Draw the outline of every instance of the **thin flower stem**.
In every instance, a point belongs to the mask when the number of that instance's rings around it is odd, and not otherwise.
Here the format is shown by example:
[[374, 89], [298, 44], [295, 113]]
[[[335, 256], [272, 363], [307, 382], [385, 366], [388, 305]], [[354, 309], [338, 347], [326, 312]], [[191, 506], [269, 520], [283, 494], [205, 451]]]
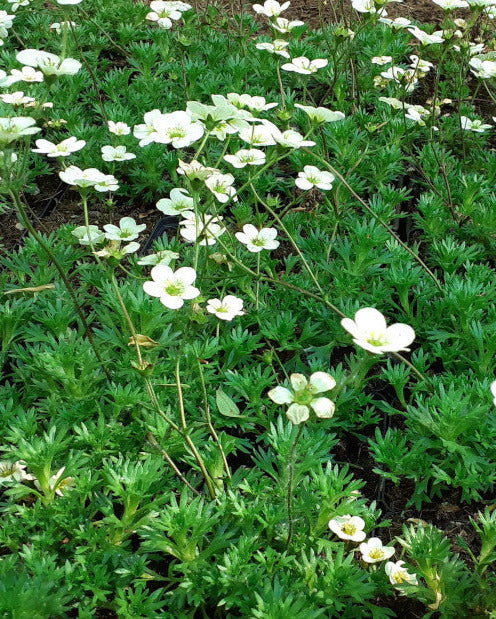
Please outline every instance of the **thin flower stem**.
[[259, 310], [259, 302], [260, 280], [260, 256], [261, 252], [258, 252], [257, 255], [256, 277], [256, 290], [255, 292], [256, 296], [256, 300], [255, 307], [257, 314]]
[[306, 148], [303, 148], [304, 151], [311, 155], [324, 165], [341, 181], [354, 197], [388, 232], [398, 243], [404, 249], [417, 261], [428, 274], [434, 282], [440, 292], [444, 292], [443, 287], [435, 275], [418, 254], [417, 254], [401, 240], [395, 232], [375, 212], [353, 189], [341, 174], [331, 165], [319, 156]]
[[143, 359], [141, 353], [136, 331], [130, 316], [125, 305], [119, 290], [117, 282], [113, 271], [110, 279], [113, 287], [120, 306], [124, 315], [130, 331], [135, 348], [140, 368], [144, 368], [143, 363]]
[[226, 473], [230, 482], [232, 482], [232, 478], [226, 456], [219, 438], [213, 425], [212, 422], [209, 409], [207, 392], [202, 368], [199, 358], [196, 359], [199, 373], [202, 392], [204, 407], [205, 415], [208, 427], [214, 439], [218, 446], [223, 462]]
[[299, 428], [292, 445], [290, 453], [290, 457], [288, 465], [288, 483], [287, 502], [288, 524], [288, 536], [286, 542], [286, 549], [288, 549], [292, 539], [294, 527], [293, 522], [292, 506], [294, 478], [294, 463], [297, 446], [303, 431], [304, 425], [300, 424]]
[[190, 484], [190, 483], [183, 475], [169, 455], [167, 451], [159, 444], [152, 432], [148, 431], [147, 436], [148, 440], [153, 447], [160, 452], [163, 457], [168, 463], [180, 479], [195, 495], [200, 496], [200, 492]]
[[280, 92], [281, 96], [281, 100], [282, 108], [286, 109], [285, 95], [282, 80], [280, 69], [280, 61], [278, 60], [276, 64], [277, 75]]
[[53, 263], [59, 274], [73, 302], [74, 306], [83, 326], [85, 333], [90, 345], [109, 382], [112, 378], [94, 342], [92, 333], [81, 306], [78, 301], [73, 287], [62, 266], [42, 237], [35, 229], [28, 217], [23, 204], [18, 195], [9, 189], [9, 194], [15, 205], [21, 220], [23, 224], [45, 252]]
[[177, 357], [175, 374], [180, 412], [181, 423], [183, 430], [185, 439], [187, 442], [199, 466], [205, 480], [211, 499], [215, 500], [216, 497], [214, 488], [210, 476], [198, 451], [192, 440], [187, 433], [188, 430], [186, 420], [184, 403], [180, 378], [180, 354], [178, 353]]
[[427, 381], [427, 378], [408, 360], [402, 355], [400, 353], [396, 352], [392, 352], [391, 354], [406, 364], [421, 380], [426, 381]]

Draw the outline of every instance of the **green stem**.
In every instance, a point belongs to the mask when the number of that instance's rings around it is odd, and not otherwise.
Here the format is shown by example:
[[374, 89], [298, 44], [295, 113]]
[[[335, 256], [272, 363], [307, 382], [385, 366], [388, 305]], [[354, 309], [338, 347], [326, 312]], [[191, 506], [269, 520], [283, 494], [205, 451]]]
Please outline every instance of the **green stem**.
[[288, 466], [288, 483], [287, 502], [288, 524], [288, 535], [286, 543], [286, 549], [288, 549], [292, 539], [294, 527], [293, 524], [292, 503], [293, 497], [294, 473], [294, 465], [296, 450], [299, 441], [303, 431], [304, 425], [300, 424], [299, 428], [292, 445], [290, 453], [290, 458]]
[[94, 342], [92, 333], [89, 326], [81, 306], [77, 299], [75, 291], [69, 279], [66, 275], [62, 266], [51, 250], [30, 222], [23, 204], [18, 195], [11, 190], [8, 191], [16, 207], [22, 223], [48, 256], [53, 263], [59, 274], [73, 302], [74, 306], [83, 326], [86, 336], [108, 380], [112, 378]]

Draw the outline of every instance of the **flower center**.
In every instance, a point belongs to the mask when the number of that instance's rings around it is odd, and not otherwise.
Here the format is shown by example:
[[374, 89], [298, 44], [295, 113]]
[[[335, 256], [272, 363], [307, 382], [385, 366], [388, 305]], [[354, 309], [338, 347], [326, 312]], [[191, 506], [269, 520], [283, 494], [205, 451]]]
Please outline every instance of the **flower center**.
[[165, 286], [165, 290], [168, 295], [173, 296], [179, 296], [183, 294], [184, 293], [185, 287], [183, 283], [181, 282], [177, 282], [169, 281]]
[[408, 576], [406, 572], [402, 570], [397, 572], [393, 575], [393, 579], [395, 583], [400, 584], [408, 580]]
[[366, 340], [368, 343], [374, 346], [381, 346], [388, 343], [387, 337], [386, 337], [384, 333], [377, 333], [373, 332], [371, 333], [370, 333]]
[[383, 559], [384, 558], [384, 554], [383, 550], [377, 548], [372, 550], [369, 553], [370, 558], [377, 560]]
[[342, 532], [347, 535], [354, 536], [357, 530], [357, 526], [350, 523], [344, 523], [341, 528]]
[[171, 128], [168, 132], [168, 136], [172, 139], [177, 138], [182, 138], [186, 137], [187, 133], [186, 129], [182, 127], [173, 127], [175, 128]]

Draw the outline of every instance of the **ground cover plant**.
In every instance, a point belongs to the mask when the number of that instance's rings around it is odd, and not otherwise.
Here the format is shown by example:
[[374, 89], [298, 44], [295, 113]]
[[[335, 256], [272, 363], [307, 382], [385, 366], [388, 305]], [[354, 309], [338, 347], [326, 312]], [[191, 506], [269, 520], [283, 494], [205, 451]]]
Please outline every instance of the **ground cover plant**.
[[496, 466], [496, 305], [495, 0], [432, 0], [441, 17], [435, 24], [412, 21], [401, 3], [361, 0], [319, 4], [316, 27], [303, 23], [288, 2], [205, 3], [80, 0], [7, 0], [0, 8], [0, 206], [4, 223], [1, 268], [0, 614], [5, 617], [268, 617], [496, 617]]

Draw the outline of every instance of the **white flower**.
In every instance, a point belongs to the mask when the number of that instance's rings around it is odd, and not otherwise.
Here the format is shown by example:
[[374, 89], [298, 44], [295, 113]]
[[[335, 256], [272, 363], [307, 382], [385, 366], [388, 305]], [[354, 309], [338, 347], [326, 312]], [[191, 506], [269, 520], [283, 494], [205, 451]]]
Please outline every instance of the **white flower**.
[[8, 461], [0, 462], [0, 485], [7, 481], [12, 481], [19, 482], [32, 480], [33, 476], [27, 473], [26, 472], [26, 465], [21, 461], [12, 462]]
[[0, 143], [9, 143], [14, 141], [23, 136], [30, 135], [38, 132], [42, 129], [34, 126], [36, 122], [32, 117], [13, 117], [11, 118], [0, 118]]
[[281, 56], [285, 58], [290, 58], [290, 54], [285, 50], [289, 46], [289, 42], [279, 39], [275, 39], [272, 43], [266, 42], [257, 43], [256, 46], [257, 49], [269, 52], [269, 53]]
[[146, 15], [146, 19], [157, 23], [158, 26], [164, 29], [170, 29], [172, 26], [172, 21], [181, 19], [182, 13], [178, 5], [180, 4], [189, 8], [184, 8], [181, 10], [187, 10], [192, 7], [184, 3], [178, 3], [161, 0], [153, 0], [150, 4], [151, 11]]
[[392, 58], [391, 56], [386, 56], [382, 55], [384, 56], [376, 56], [371, 59], [371, 64], [383, 65], [391, 63], [393, 59]]
[[388, 15], [384, 7], [382, 7], [378, 10], [375, 5], [376, 5], [375, 0], [352, 0], [352, 4], [353, 8], [359, 12], [364, 13], [369, 13], [373, 14], [378, 13], [383, 16]]
[[119, 136], [127, 135], [131, 132], [131, 128], [124, 122], [120, 121], [116, 122], [109, 120], [108, 125], [109, 132]]
[[46, 76], [50, 76], [73, 75], [77, 73], [82, 66], [80, 62], [71, 58], [65, 58], [63, 61], [59, 56], [41, 50], [31, 49], [26, 49], [17, 53], [16, 58], [19, 62], [30, 67], [37, 68]]
[[56, 144], [44, 139], [38, 139], [35, 143], [37, 148], [31, 150], [33, 152], [47, 155], [49, 157], [64, 157], [69, 155], [82, 149], [86, 144], [86, 140], [79, 140], [75, 137], [70, 137], [57, 144]]
[[238, 232], [234, 235], [241, 243], [245, 244], [248, 250], [253, 253], [257, 253], [263, 250], [271, 250], [276, 249], [279, 245], [279, 241], [275, 240], [277, 235], [277, 230], [274, 228], [263, 228], [259, 230], [251, 224], [244, 224], [242, 232]]
[[391, 584], [395, 586], [401, 587], [404, 583], [412, 585], [418, 585], [417, 578], [415, 574], [410, 574], [405, 567], [401, 567], [406, 563], [400, 560], [395, 563], [393, 562], [387, 562], [385, 566], [385, 571], [390, 580]]
[[81, 0], [55, 0], [57, 3], [58, 4], [63, 6], [68, 5], [76, 5], [81, 3], [83, 1]]
[[286, 63], [281, 66], [281, 69], [288, 71], [307, 75], [315, 73], [321, 68], [324, 68], [328, 63], [328, 59], [319, 59], [311, 60], [306, 57], [302, 56], [301, 57], [293, 58], [290, 63]]
[[171, 261], [179, 258], [179, 254], [170, 250], [162, 250], [152, 254], [148, 255], [141, 258], [136, 263], [143, 266], [152, 266], [161, 265], [168, 266]]
[[25, 96], [23, 91], [17, 91], [10, 94], [6, 94], [0, 95], [0, 98], [4, 103], [9, 104], [16, 106], [25, 105], [36, 100], [32, 97]]
[[[136, 138], [140, 140], [139, 145], [141, 148], [153, 142], [154, 141], [151, 136], [155, 133], [155, 129], [153, 125], [153, 121], [165, 115], [157, 109], [151, 111], [144, 114], [144, 119], [145, 123], [134, 126], [133, 134]], [[110, 121], [109, 123], [109, 130], [110, 128]]]
[[288, 418], [294, 424], [298, 424], [306, 421], [309, 417], [311, 407], [318, 418], [330, 418], [334, 415], [335, 409], [335, 405], [330, 399], [323, 397], [315, 397], [316, 395], [330, 390], [335, 387], [336, 382], [332, 376], [324, 372], [316, 372], [311, 375], [309, 381], [303, 374], [290, 374], [291, 389], [279, 386], [269, 391], [267, 395], [273, 401], [278, 404], [290, 404], [286, 414]]
[[381, 312], [374, 308], [366, 307], [357, 311], [353, 321], [349, 318], [345, 318], [341, 320], [342, 327], [352, 335], [354, 343], [368, 351], [377, 354], [388, 352], [409, 351], [407, 347], [415, 340], [415, 331], [408, 325], [401, 323], [396, 323], [387, 327], [385, 318]]
[[109, 244], [102, 249], [98, 251], [92, 252], [97, 256], [104, 258], [114, 258], [118, 260], [122, 260], [125, 256], [136, 252], [140, 247], [139, 243], [133, 242], [127, 243], [126, 245], [122, 245], [120, 240], [111, 240]]
[[151, 121], [155, 132], [150, 135], [152, 141], [159, 143], [170, 144], [175, 148], [183, 148], [192, 144], [198, 140], [203, 136], [205, 127], [200, 121], [193, 121], [191, 117], [191, 113], [183, 111], [174, 111], [174, 112], [158, 116]]
[[282, 33], [290, 33], [294, 28], [305, 25], [303, 21], [297, 20], [290, 21], [287, 19], [282, 17], [278, 17], [271, 21], [271, 26], [276, 30]]
[[488, 129], [492, 128], [492, 125], [488, 124], [484, 124], [482, 120], [478, 119], [472, 120], [469, 118], [461, 115], [460, 120], [461, 128], [464, 130], [476, 132], [481, 133]]
[[73, 28], [77, 26], [76, 22], [70, 21], [64, 21], [60, 23], [58, 22], [52, 23], [49, 27], [50, 30], [54, 30], [57, 34], [61, 34], [63, 28], [68, 28], [68, 30], [71, 26]]
[[[74, 477], [66, 477], [63, 479], [61, 479], [66, 467], [64, 466], [54, 475], [50, 477], [49, 484], [50, 490], [55, 490], [55, 494], [60, 496], [64, 496], [63, 492], [74, 485]], [[35, 486], [36, 484], [39, 489], [39, 484], [35, 482]]]
[[341, 539], [350, 540], [354, 542], [362, 542], [366, 537], [366, 533], [364, 532], [365, 522], [362, 518], [355, 516], [347, 515], [343, 515], [330, 520], [328, 525], [332, 532], [336, 534]]
[[170, 198], [163, 198], [157, 201], [156, 206], [158, 209], [166, 215], [175, 216], [179, 215], [183, 211], [187, 211], [194, 207], [194, 200], [189, 195], [187, 190], [180, 188], [173, 188], [170, 193]]
[[361, 543], [359, 548], [362, 555], [362, 559], [367, 563], [376, 563], [389, 558], [393, 555], [395, 551], [394, 547], [387, 546], [383, 546], [382, 541], [378, 538], [372, 537], [366, 542]]
[[108, 240], [129, 241], [137, 239], [139, 235], [139, 233], [146, 229], [146, 224], [137, 225], [135, 220], [130, 217], [124, 217], [120, 219], [119, 226], [116, 226], [112, 224], [107, 224], [103, 226], [106, 233], [105, 236]]
[[95, 168], [90, 168], [83, 170], [73, 165], [59, 172], [60, 179], [70, 185], [74, 185], [82, 188], [93, 187], [98, 191], [114, 190], [108, 186], [113, 186], [117, 189], [118, 187], [116, 179], [111, 175], [106, 175]]
[[483, 79], [487, 79], [491, 78], [496, 77], [496, 61], [484, 60], [480, 58], [473, 58], [468, 62], [471, 68], [471, 72], [478, 77]]
[[410, 59], [412, 62], [410, 66], [412, 68], [416, 71], [422, 73], [428, 73], [433, 66], [433, 63], [421, 59], [416, 55], [410, 55]]
[[308, 106], [296, 103], [295, 104], [295, 108], [301, 109], [307, 114], [311, 121], [317, 124], [321, 124], [331, 122], [335, 122], [344, 119], [345, 115], [339, 111], [333, 111], [323, 107], [318, 107]]
[[315, 142], [310, 140], [305, 140], [301, 134], [294, 130], [289, 129], [281, 133], [274, 135], [274, 139], [278, 144], [287, 148], [295, 148], [310, 147], [315, 145]]
[[116, 161], [121, 161], [130, 160], [136, 158], [135, 154], [127, 152], [125, 146], [121, 146], [113, 147], [110, 144], [105, 146], [101, 147], [102, 159], [107, 162]]
[[296, 186], [303, 190], [308, 190], [314, 187], [323, 190], [328, 190], [332, 189], [332, 183], [335, 179], [334, 175], [329, 172], [319, 170], [316, 166], [306, 165], [303, 171], [298, 173], [298, 177], [295, 181]]
[[[95, 225], [89, 225], [88, 227], [84, 226], [80, 226], [76, 228], [72, 231], [72, 235], [76, 237], [81, 245], [95, 245], [104, 240], [105, 234]], [[89, 230], [89, 236], [88, 233], [88, 228]]]
[[243, 129], [239, 133], [239, 138], [253, 146], [268, 146], [276, 144], [274, 137], [275, 134], [279, 133], [279, 129], [272, 123], [266, 120], [262, 120], [259, 124]]
[[454, 10], [458, 8], [467, 8], [470, 6], [466, 0], [432, 0], [439, 6], [444, 10], [449, 11]]
[[394, 29], [401, 29], [406, 28], [412, 24], [411, 20], [405, 18], [399, 17], [392, 20], [385, 17], [381, 17], [378, 21], [387, 25]]
[[266, 157], [264, 152], [258, 149], [241, 149], [233, 155], [225, 155], [224, 159], [234, 167], [237, 168], [243, 168], [247, 165], [262, 165], [266, 162]]
[[205, 179], [205, 184], [209, 190], [213, 193], [219, 202], [224, 203], [228, 202], [232, 197], [236, 202], [236, 190], [232, 185], [235, 181], [233, 174], [214, 174]]
[[193, 211], [186, 211], [181, 214], [185, 218], [180, 224], [181, 227], [180, 232], [181, 236], [188, 242], [198, 242], [198, 244], [203, 246], [208, 245], [214, 245], [217, 241], [218, 237], [225, 233], [226, 229], [220, 222], [221, 218], [210, 215], [206, 213], [197, 216]]
[[496, 407], [496, 380], [494, 381], [493, 381], [490, 387], [491, 394], [492, 394], [494, 398], [493, 402]]
[[281, 4], [276, 0], [266, 0], [263, 5], [258, 4], [254, 4], [252, 8], [256, 13], [264, 15], [268, 17], [277, 17], [291, 5], [289, 1], [284, 2]]
[[152, 268], [151, 273], [152, 281], [148, 281], [143, 284], [143, 288], [146, 293], [154, 297], [158, 297], [163, 305], [171, 309], [177, 309], [183, 306], [185, 300], [193, 299], [200, 295], [200, 291], [192, 285], [196, 279], [196, 273], [194, 269], [190, 267], [181, 267], [177, 271], [173, 272], [170, 266], [158, 265]]
[[266, 111], [277, 106], [278, 102], [266, 103], [265, 97], [259, 96], [252, 96], [248, 94], [228, 93], [227, 98], [228, 101], [237, 108], [241, 108], [246, 107], [252, 111], [258, 111], [256, 112]]
[[441, 43], [445, 40], [442, 36], [435, 34], [430, 35], [416, 26], [408, 28], [409, 32], [420, 41], [421, 45], [429, 45], [434, 44]]
[[495, 6], [496, 4], [496, 0], [467, 0], [470, 7], [488, 7]]
[[20, 6], [28, 6], [29, 4], [29, 0], [7, 0], [11, 5], [12, 3], [12, 9], [15, 13]]
[[191, 161], [191, 163], [187, 163], [179, 159], [178, 162], [179, 164], [177, 170], [178, 174], [185, 175], [188, 179], [192, 180], [197, 179], [204, 181], [209, 177], [214, 174], [221, 174], [221, 171], [215, 168], [206, 167], [196, 160]]
[[28, 66], [24, 66], [21, 70], [15, 69], [11, 69], [11, 76], [7, 78], [7, 85], [18, 82], [19, 81], [23, 81], [27, 83], [42, 82], [44, 81], [43, 73], [41, 71], [37, 71], [32, 67]]
[[206, 309], [210, 313], [215, 314], [216, 317], [222, 320], [228, 321], [232, 321], [236, 316], [240, 316], [246, 313], [242, 311], [243, 305], [243, 300], [231, 295], [227, 295], [221, 300], [216, 298], [208, 300]]

